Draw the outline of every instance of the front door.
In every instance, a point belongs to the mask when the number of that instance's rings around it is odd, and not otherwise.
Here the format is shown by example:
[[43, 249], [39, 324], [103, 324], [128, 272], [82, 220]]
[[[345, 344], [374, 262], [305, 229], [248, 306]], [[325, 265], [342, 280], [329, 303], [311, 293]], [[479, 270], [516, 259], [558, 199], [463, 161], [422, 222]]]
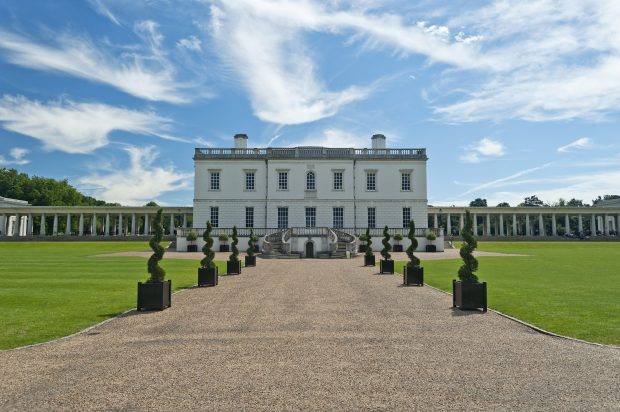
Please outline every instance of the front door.
[[314, 258], [314, 244], [312, 241], [308, 241], [306, 244], [305, 253], [305, 257], [308, 258]]

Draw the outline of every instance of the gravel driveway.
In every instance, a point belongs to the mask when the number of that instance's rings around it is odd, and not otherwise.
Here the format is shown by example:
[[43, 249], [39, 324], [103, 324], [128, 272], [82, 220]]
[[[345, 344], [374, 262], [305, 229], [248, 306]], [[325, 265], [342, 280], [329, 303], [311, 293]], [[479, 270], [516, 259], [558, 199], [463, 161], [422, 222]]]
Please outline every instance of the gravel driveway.
[[620, 350], [590, 345], [542, 335], [493, 313], [462, 313], [451, 309], [451, 297], [429, 288], [401, 287], [402, 276], [376, 275], [373, 268], [363, 268], [361, 258], [350, 260], [258, 260], [258, 268], [246, 268], [240, 276], [222, 277], [219, 287], [185, 290], [173, 296], [173, 307], [162, 312], [130, 313], [79, 335], [36, 347], [0, 352], [0, 410], [235, 410], [491, 410], [618, 410], [620, 403]]

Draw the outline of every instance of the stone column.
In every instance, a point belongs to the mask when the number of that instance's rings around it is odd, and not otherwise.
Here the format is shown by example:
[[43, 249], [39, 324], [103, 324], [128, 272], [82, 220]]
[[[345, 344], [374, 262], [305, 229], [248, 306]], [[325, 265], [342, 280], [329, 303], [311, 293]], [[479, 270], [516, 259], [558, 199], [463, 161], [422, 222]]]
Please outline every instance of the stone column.
[[187, 228], [187, 215], [185, 214], [183, 214], [183, 228]]
[[109, 236], [110, 232], [110, 214], [108, 213], [106, 214], [105, 223], [105, 231], [104, 236]]
[[513, 213], [512, 220], [512, 236], [517, 236], [518, 234], [517, 219], [516, 214]]
[[119, 214], [118, 217], [118, 231], [117, 235], [122, 235], [123, 227], [123, 218], [122, 214]]
[[478, 236], [478, 224], [477, 215], [475, 212], [473, 215], [473, 229], [474, 235]]
[[607, 237], [608, 236], [610, 235], [609, 220], [609, 215], [605, 214], [604, 217], [604, 226], [603, 224], [604, 229], [604, 233]]
[[570, 221], [569, 216], [567, 213], [565, 216], [565, 234], [567, 234], [571, 233], [570, 226]]
[[149, 215], [147, 214], [145, 214], [144, 220], [145, 218], [144, 227], [144, 234], [147, 235], [149, 234]]
[[459, 223], [459, 233], [460, 235], [464, 226], [464, 214], [462, 213], [460, 214]]
[[504, 225], [503, 214], [500, 213], [499, 218], [499, 236], [504, 236]]
[[556, 216], [554, 212], [552, 215], [552, 236], [556, 237], [557, 235], [557, 229]]
[[446, 224], [447, 235], [450, 236], [452, 235], [451, 228], [451, 215], [449, 212], [447, 215], [447, 226]]
[[135, 213], [133, 214], [132, 215], [131, 232], [132, 235], [136, 235], [136, 215]]
[[169, 233], [171, 236], [174, 232], [174, 215], [172, 212], [170, 215], [170, 222]]
[[21, 216], [20, 214], [16, 214], [15, 219], [15, 223], [13, 226], [12, 236], [19, 236], [21, 232]]
[[539, 236], [546, 236], [545, 231], [543, 217], [542, 213], [540, 213], [539, 216]]
[[65, 235], [70, 235], [71, 233], [71, 215], [69, 214], [67, 214], [65, 231]]
[[81, 212], [79, 216], [78, 229], [78, 234], [79, 236], [83, 236], [84, 234], [84, 214], [82, 213]]
[[33, 216], [32, 214], [28, 214], [28, 228], [27, 235], [29, 236], [33, 236], [34, 234], [34, 223]]
[[6, 235], [6, 216], [7, 215], [4, 214], [0, 215], [0, 235]]
[[125, 236], [128, 235], [129, 219], [127, 216], [124, 220], [123, 231], [123, 233]]
[[56, 214], [54, 214], [53, 225], [53, 231], [52, 231], [54, 236], [56, 236], [58, 233], [58, 215]]
[[436, 212], [434, 215], [434, 224], [433, 228], [438, 228], [438, 215]]
[[42, 214], [41, 216], [40, 229], [40, 236], [45, 236], [46, 232], [46, 218], [45, 214]]
[[583, 221], [582, 214], [579, 214], [578, 217], [578, 231], [580, 234], [583, 233]]
[[530, 218], [529, 214], [526, 214], [525, 216], [526, 222], [526, 226], [525, 231], [526, 231], [525, 235], [527, 236], [531, 236], [530, 223]]
[[96, 213], [93, 213], [91, 223], [91, 236], [96, 236], [97, 234], [97, 217]]
[[591, 217], [591, 236], [596, 236], [597, 234], [596, 222], [596, 218], [595, 214], [592, 214]]
[[491, 222], [490, 213], [487, 213], [486, 218], [486, 236], [491, 236]]

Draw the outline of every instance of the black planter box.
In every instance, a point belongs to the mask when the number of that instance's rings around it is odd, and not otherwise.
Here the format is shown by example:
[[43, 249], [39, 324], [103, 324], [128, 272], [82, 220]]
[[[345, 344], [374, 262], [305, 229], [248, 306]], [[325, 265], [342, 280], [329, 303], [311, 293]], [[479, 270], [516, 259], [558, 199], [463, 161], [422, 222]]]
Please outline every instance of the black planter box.
[[380, 261], [380, 274], [387, 273], [393, 274], [394, 272], [394, 261], [390, 259], [389, 260], [383, 259], [381, 260]]
[[403, 245], [399, 244], [397, 245], [393, 245], [393, 251], [396, 252], [403, 252]]
[[366, 248], [366, 245], [364, 245], [360, 244], [359, 246], [358, 244], [358, 253], [363, 252], [365, 252]]
[[198, 287], [209, 286], [214, 286], [218, 285], [218, 270], [217, 266], [213, 268], [198, 268]]
[[453, 307], [456, 307], [462, 310], [482, 309], [483, 313], [487, 311], [487, 286], [486, 282], [479, 283], [465, 282], [453, 280]]
[[231, 251], [229, 249], [229, 245], [220, 245], [219, 251], [222, 252], [227, 252]]
[[247, 267], [252, 266], [256, 266], [256, 256], [245, 256], [245, 266]]
[[138, 282], [137, 310], [163, 310], [171, 306], [171, 279], [163, 282], [156, 282], [152, 283], [148, 282]]
[[190, 252], [197, 252], [198, 250], [198, 246], [196, 245], [188, 245], [187, 247], [187, 251]]
[[436, 245], [426, 245], [426, 252], [436, 252]]
[[241, 274], [241, 261], [233, 262], [227, 261], [227, 274]]
[[412, 285], [417, 286], [423, 286], [424, 282], [424, 269], [421, 267], [410, 267], [404, 266], [404, 274], [403, 283], [408, 286]]
[[373, 255], [364, 255], [364, 266], [375, 266], [375, 256]]

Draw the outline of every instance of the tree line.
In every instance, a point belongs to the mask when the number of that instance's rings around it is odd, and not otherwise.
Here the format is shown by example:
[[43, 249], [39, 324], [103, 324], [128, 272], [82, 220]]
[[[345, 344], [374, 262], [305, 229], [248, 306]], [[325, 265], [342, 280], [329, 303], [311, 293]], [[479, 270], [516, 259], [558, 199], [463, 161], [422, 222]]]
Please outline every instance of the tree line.
[[[595, 199], [592, 200], [592, 204], [589, 204], [580, 199], [573, 198], [567, 201], [566, 199], [560, 198], [557, 202], [546, 203], [539, 199], [536, 195], [525, 197], [523, 202], [519, 203], [517, 207], [590, 207], [607, 200], [620, 199], [620, 195], [609, 195], [599, 196]], [[469, 203], [469, 207], [488, 207], [487, 199], [481, 198], [477, 198]], [[510, 207], [509, 202], [501, 202], [495, 207]]]

